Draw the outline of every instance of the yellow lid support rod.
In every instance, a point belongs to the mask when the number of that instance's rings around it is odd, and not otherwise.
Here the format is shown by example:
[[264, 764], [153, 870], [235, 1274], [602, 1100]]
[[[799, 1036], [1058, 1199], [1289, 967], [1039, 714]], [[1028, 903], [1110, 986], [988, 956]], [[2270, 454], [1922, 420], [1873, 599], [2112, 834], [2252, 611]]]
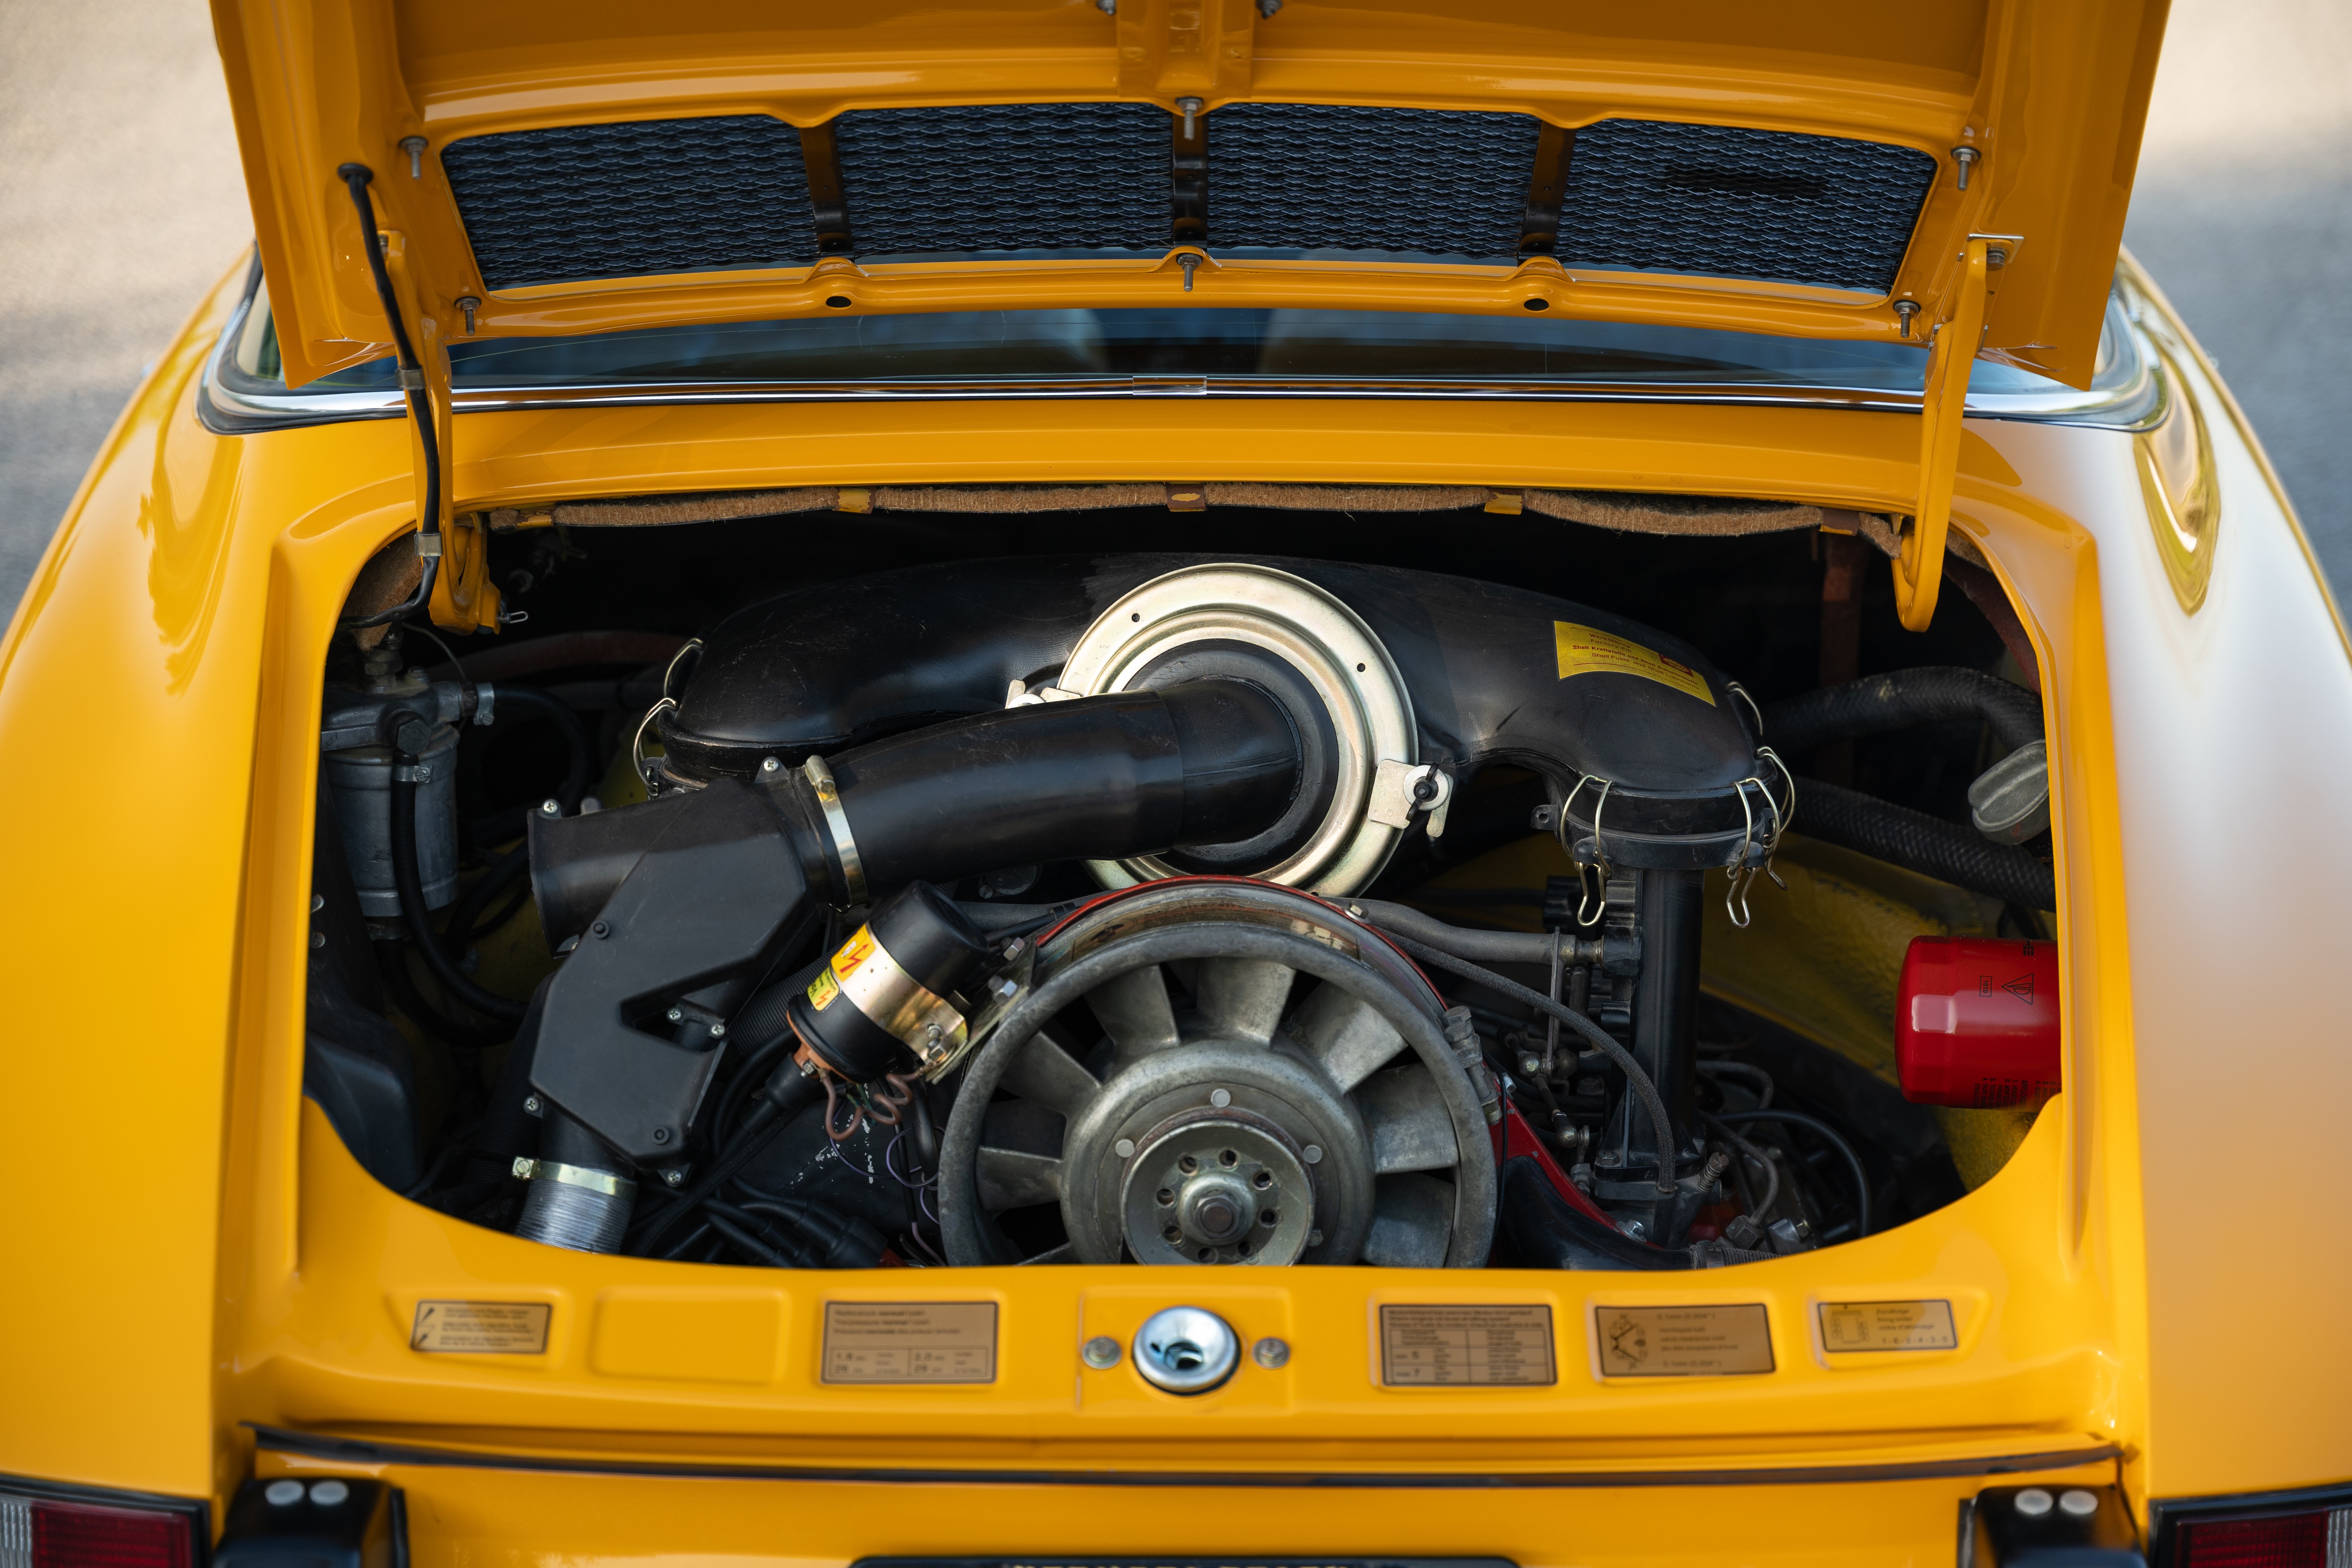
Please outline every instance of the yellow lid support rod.
[[1990, 264], [1988, 238], [1971, 237], [1964, 253], [1953, 314], [1935, 331], [1924, 389], [1917, 510], [1892, 566], [1898, 614], [1905, 628], [1923, 633], [1930, 625], [1938, 597], [1969, 374], [1983, 329]]

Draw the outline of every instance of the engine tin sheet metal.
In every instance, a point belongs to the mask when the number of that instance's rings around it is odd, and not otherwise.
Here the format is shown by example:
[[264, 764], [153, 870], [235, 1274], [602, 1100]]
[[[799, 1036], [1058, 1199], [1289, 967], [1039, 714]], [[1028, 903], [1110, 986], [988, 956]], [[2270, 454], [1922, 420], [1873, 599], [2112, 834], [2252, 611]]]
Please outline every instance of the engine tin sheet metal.
[[[1947, 1209], [1867, 1242], [1698, 1279], [1530, 1272], [1072, 1266], [868, 1274], [696, 1268], [534, 1247], [407, 1203], [370, 1179], [306, 1103], [303, 1271], [229, 1379], [237, 1419], [331, 1432], [598, 1456], [598, 1462], [1089, 1472], [1254, 1470], [1613, 1473], [1632, 1468], [2014, 1464], [2100, 1431], [2107, 1345], [2096, 1323], [2070, 1309], [2058, 1268], [1962, 1244], [1964, 1237], [2012, 1234], [2042, 1211], [2064, 1144], [2045, 1119], [2002, 1174]], [[1596, 1361], [1595, 1313], [1660, 1307], [1745, 1308], [1763, 1323], [1769, 1370], [1734, 1376], [1608, 1376]], [[1224, 1386], [1181, 1400], [1145, 1384], [1127, 1359], [1097, 1370], [1079, 1355], [1095, 1336], [1125, 1344], [1150, 1314], [1173, 1304], [1202, 1307], [1234, 1325], [1246, 1353]], [[429, 1354], [409, 1343], [420, 1302], [505, 1298], [550, 1303], [547, 1351], [536, 1356]], [[1904, 1353], [1825, 1352], [1817, 1336], [1821, 1304], [1948, 1300], [1959, 1348]], [[1245, 1351], [1270, 1337], [1284, 1342], [1272, 1365]], [[1204, 1423], [1229, 1435], [1206, 1454], [1197, 1441]]]

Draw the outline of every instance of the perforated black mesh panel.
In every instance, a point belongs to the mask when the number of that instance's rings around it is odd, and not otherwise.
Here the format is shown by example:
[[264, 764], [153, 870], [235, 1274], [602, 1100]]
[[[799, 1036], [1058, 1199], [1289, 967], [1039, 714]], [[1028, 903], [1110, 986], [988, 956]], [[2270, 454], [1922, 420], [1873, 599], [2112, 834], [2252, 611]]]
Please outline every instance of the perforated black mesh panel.
[[492, 289], [585, 279], [800, 265], [814, 259], [816, 239], [797, 130], [768, 116], [749, 115], [582, 126], [491, 134], [460, 140], [443, 150], [442, 160], [486, 284]]
[[1938, 164], [1918, 150], [1838, 138], [1757, 130], [1620, 120], [1601, 121], [1578, 132], [1555, 253], [1564, 264], [1748, 278], [1884, 291], [1891, 287]]
[[1516, 254], [1538, 131], [1536, 119], [1520, 114], [1340, 106], [1249, 103], [1226, 106], [1209, 115], [1209, 246], [1318, 249], [1339, 248], [1508, 259]]
[[[734, 116], [562, 128], [478, 136], [452, 143], [441, 155], [487, 284], [493, 289], [574, 279], [800, 265], [815, 258], [815, 236], [798, 132], [767, 116]], [[1883, 290], [1890, 288], [1938, 166], [1921, 151], [1838, 138], [1671, 123], [1609, 120], [1580, 131], [1574, 149], [1555, 254], [1570, 266], [1717, 275]], [[1171, 244], [1171, 120], [1152, 104], [940, 106], [845, 112], [835, 127], [856, 256], [1107, 251], [1160, 253]], [[1208, 117], [1210, 247], [1368, 251], [1511, 260], [1516, 253], [1539, 128], [1528, 115], [1344, 106], [1237, 103]]]
[[835, 123], [850, 223], [858, 256], [1039, 250], [1139, 250], [1160, 253], [1169, 247], [1171, 126], [1167, 111], [1145, 103], [960, 106], [846, 111]]

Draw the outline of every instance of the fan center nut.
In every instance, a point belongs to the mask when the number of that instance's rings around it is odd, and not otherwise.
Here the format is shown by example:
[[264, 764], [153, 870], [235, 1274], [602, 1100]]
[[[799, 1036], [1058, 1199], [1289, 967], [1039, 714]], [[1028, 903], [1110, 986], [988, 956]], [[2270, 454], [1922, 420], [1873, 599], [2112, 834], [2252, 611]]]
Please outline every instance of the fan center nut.
[[1245, 1110], [1229, 1109], [1177, 1115], [1144, 1135], [1129, 1165], [1123, 1203], [1127, 1248], [1139, 1261], [1279, 1265], [1296, 1262], [1312, 1243], [1317, 1194], [1304, 1155], [1284, 1130]]

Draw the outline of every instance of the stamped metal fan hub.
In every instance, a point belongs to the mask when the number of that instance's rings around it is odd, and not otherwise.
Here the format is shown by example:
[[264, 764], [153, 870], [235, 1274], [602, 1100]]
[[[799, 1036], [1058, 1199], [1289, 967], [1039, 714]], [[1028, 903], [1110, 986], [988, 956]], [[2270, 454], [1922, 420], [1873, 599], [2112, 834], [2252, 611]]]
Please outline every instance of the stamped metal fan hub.
[[1290, 1264], [1323, 1237], [1314, 1220], [1315, 1191], [1309, 1165], [1322, 1157], [1319, 1145], [1303, 1149], [1278, 1127], [1255, 1116], [1213, 1109], [1179, 1114], [1142, 1139], [1127, 1164], [1121, 1203], [1127, 1249], [1139, 1262]]

